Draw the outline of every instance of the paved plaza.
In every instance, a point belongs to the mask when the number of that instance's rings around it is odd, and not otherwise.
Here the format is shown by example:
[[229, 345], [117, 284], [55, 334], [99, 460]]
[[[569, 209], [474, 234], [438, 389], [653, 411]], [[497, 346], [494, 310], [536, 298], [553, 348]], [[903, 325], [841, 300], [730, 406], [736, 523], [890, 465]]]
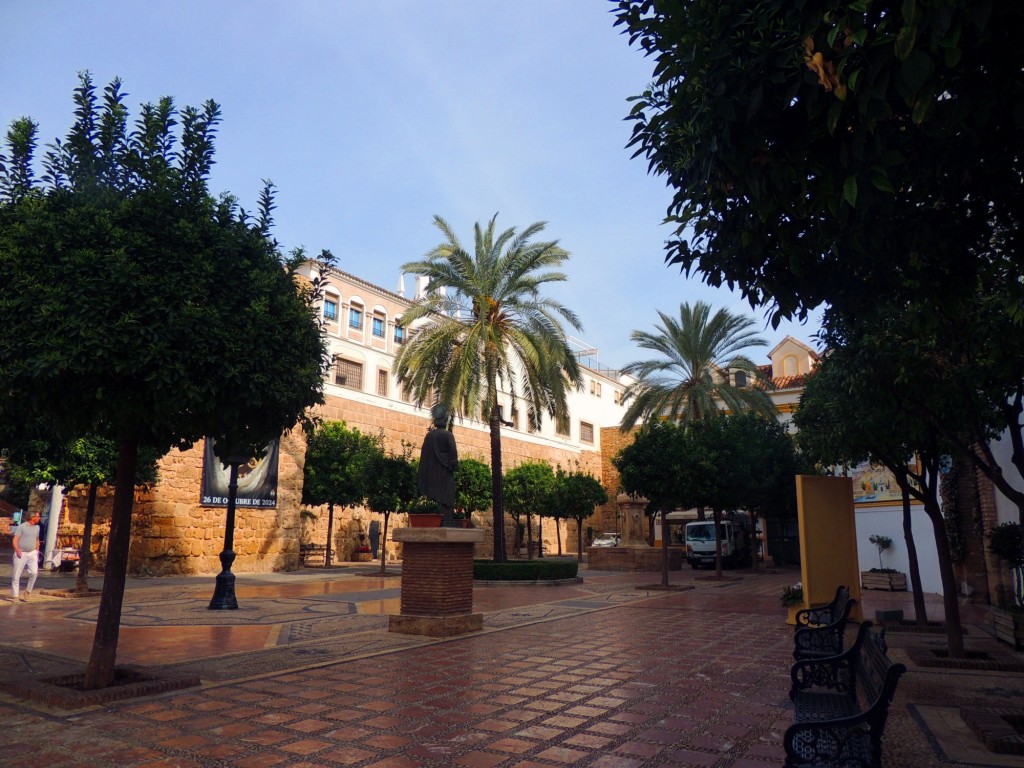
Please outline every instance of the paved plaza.
[[[473, 608], [484, 613], [484, 631], [444, 641], [387, 632], [387, 614], [399, 612], [400, 567], [381, 578], [378, 563], [277, 574], [237, 574], [238, 611], [208, 611], [214, 577], [129, 579], [117, 662], [196, 676], [203, 682], [197, 687], [68, 711], [0, 694], [4, 764], [56, 768], [95, 766], [369, 766], [380, 768], [451, 765], [478, 768], [701, 766], [717, 768], [765, 768], [782, 764], [782, 737], [793, 716], [787, 697], [793, 635], [778, 599], [783, 586], [799, 579], [798, 570], [731, 571], [723, 582], [689, 569], [671, 574], [672, 591], [658, 590], [659, 574], [581, 571], [582, 583], [556, 586], [476, 587]], [[907, 664], [885, 732], [885, 765], [891, 768], [937, 766], [1022, 766], [1024, 757], [990, 753], [959, 718], [959, 706], [1024, 708], [1024, 673], [930, 668], [913, 663], [907, 651], [943, 647], [944, 635], [889, 631], [890, 656]], [[98, 601], [45, 595], [74, 582], [70, 576], [43, 574], [29, 603], [0, 602], [0, 680], [79, 672], [89, 653]], [[1024, 663], [1024, 656], [989, 638], [982, 610], [965, 605], [968, 645], [1010, 665]], [[882, 608], [912, 610], [908, 593], [865, 592], [865, 617]], [[940, 599], [929, 595], [929, 619], [942, 619]], [[0, 579], [10, 582], [6, 561]]]

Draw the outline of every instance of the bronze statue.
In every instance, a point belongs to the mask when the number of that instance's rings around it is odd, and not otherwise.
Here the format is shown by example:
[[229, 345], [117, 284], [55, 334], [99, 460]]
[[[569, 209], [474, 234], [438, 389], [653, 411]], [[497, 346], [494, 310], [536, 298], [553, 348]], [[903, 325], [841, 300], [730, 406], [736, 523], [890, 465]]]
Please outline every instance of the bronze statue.
[[455, 486], [455, 474], [458, 464], [457, 448], [454, 436], [450, 430], [449, 411], [442, 403], [432, 407], [433, 426], [428, 431], [422, 444], [418, 476], [418, 489], [424, 496], [437, 502], [441, 509], [443, 527], [455, 527], [454, 508], [456, 499]]

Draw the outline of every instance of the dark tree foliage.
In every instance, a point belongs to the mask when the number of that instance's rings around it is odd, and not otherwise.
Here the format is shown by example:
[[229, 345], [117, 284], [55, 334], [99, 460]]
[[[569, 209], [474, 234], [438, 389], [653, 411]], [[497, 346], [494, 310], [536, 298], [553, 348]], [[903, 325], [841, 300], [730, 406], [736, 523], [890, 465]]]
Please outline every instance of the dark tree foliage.
[[1021, 217], [1024, 206], [1024, 81], [1018, 51], [1019, 30], [1024, 26], [1024, 4], [994, 0], [767, 0], [754, 4], [699, 0], [615, 0], [617, 21], [632, 43], [654, 59], [653, 83], [634, 100], [632, 146], [676, 192], [667, 219], [678, 226], [665, 258], [688, 273], [698, 271], [709, 284], [738, 287], [754, 305], [775, 302], [775, 322], [826, 303], [850, 316], [883, 297], [946, 300], [974, 290], [978, 283], [1002, 285], [1006, 307], [1020, 318]]
[[89, 75], [84, 73], [74, 94], [75, 120], [65, 140], [52, 143], [42, 160], [43, 175], [35, 177], [36, 125], [26, 117], [13, 122], [0, 166], [0, 338], [0, 445], [18, 444], [37, 437], [66, 441], [89, 433], [108, 437], [118, 445], [116, 488], [104, 588], [85, 688], [99, 688], [112, 683], [129, 546], [133, 483], [139, 446], [187, 447], [207, 435], [229, 453], [259, 454], [268, 442], [305, 417], [306, 409], [321, 401], [327, 351], [312, 303], [317, 286], [297, 281], [298, 257], [283, 262], [270, 232], [273, 198], [268, 182], [254, 217], [241, 210], [229, 195], [216, 200], [207, 189], [220, 108], [211, 100], [201, 107], [176, 109], [170, 97], [144, 106], [131, 128], [119, 80], [115, 80], [98, 95]]

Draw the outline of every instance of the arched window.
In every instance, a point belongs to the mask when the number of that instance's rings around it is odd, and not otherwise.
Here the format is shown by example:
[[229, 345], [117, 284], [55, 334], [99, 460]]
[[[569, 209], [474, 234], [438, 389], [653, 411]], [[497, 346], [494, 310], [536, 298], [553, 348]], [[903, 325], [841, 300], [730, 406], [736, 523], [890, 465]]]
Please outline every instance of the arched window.
[[791, 355], [785, 357], [783, 361], [783, 372], [784, 376], [790, 377], [798, 375], [798, 365], [797, 358]]

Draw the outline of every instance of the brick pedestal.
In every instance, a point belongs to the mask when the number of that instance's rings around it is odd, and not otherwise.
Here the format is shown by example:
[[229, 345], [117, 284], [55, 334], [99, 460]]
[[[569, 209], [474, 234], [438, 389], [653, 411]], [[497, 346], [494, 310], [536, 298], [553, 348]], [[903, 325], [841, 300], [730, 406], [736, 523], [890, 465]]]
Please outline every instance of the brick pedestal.
[[389, 631], [430, 636], [451, 636], [482, 629], [482, 613], [473, 613], [472, 597], [474, 544], [483, 541], [484, 531], [477, 529], [436, 528], [401, 528], [394, 531], [393, 540], [403, 544], [403, 558], [401, 592], [401, 614], [389, 616]]

